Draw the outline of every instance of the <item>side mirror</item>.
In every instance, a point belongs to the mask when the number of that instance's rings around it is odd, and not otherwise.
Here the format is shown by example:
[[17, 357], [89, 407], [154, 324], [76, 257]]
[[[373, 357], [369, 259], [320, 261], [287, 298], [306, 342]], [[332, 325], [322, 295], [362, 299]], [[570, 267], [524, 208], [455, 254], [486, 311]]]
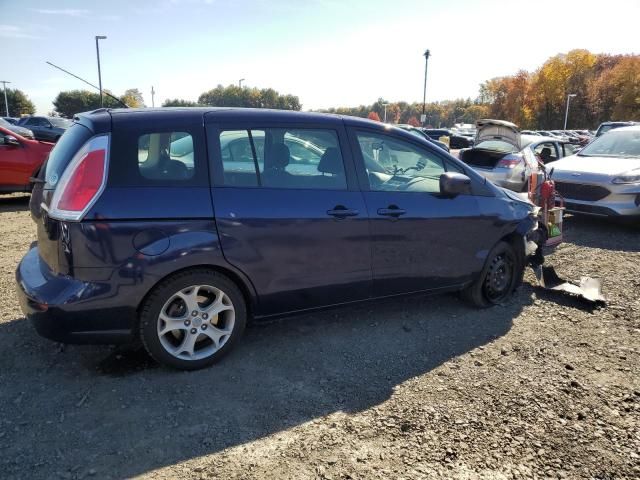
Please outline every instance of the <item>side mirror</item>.
[[447, 172], [442, 174], [439, 179], [440, 189], [440, 193], [445, 196], [454, 197], [461, 194], [471, 194], [471, 179], [466, 175], [454, 172]]
[[6, 135], [4, 138], [4, 145], [19, 147], [20, 145], [19, 141], [13, 136], [9, 135]]

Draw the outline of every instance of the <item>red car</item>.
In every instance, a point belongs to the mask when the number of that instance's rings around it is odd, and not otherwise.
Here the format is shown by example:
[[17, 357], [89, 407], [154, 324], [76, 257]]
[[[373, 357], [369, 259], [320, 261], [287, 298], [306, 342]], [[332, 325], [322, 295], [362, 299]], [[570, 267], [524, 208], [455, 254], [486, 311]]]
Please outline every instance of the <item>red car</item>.
[[31, 190], [30, 177], [35, 176], [55, 144], [27, 139], [3, 127], [0, 127], [0, 193], [27, 192]]

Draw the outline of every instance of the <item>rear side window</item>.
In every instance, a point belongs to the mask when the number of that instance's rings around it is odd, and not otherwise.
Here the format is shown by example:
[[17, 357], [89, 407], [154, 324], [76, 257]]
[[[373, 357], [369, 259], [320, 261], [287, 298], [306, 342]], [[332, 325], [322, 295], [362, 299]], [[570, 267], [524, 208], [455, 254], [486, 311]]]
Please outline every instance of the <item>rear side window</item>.
[[71, 127], [66, 130], [50, 153], [46, 164], [45, 177], [45, 189], [53, 189], [67, 166], [70, 162], [76, 153], [93, 134], [87, 127], [77, 123], [73, 123]]
[[294, 129], [272, 128], [270, 129], [235, 130], [222, 131], [220, 135], [220, 145], [223, 170], [223, 182], [225, 186], [245, 186], [292, 189], [346, 189], [347, 185], [343, 159], [337, 134], [334, 130], [314, 129]]
[[201, 118], [169, 118], [144, 114], [136, 115], [122, 114], [115, 117], [111, 134], [108, 186], [113, 187], [169, 187], [184, 188], [209, 186], [209, 171], [206, 160], [204, 132]]
[[143, 135], [138, 138], [138, 171], [143, 178], [154, 180], [188, 180], [194, 176], [194, 156], [193, 139], [191, 135], [185, 132], [163, 132], [161, 133], [152, 133]]

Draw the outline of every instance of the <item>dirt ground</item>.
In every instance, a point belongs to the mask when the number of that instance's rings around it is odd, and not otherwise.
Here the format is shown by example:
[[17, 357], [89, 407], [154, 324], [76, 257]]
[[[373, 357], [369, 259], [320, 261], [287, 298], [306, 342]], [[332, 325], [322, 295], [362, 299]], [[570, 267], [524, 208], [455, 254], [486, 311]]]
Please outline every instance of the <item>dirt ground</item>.
[[600, 309], [534, 288], [532, 274], [508, 305], [478, 312], [465, 306], [454, 295], [399, 299], [295, 317], [249, 327], [239, 348], [218, 365], [203, 371], [184, 373], [158, 367], [140, 350], [57, 345], [39, 337], [19, 311], [14, 290], [14, 268], [35, 237], [25, 197], [0, 197], [0, 479], [99, 478], [258, 479], [573, 478], [614, 479], [640, 477], [640, 231], [601, 220], [571, 217], [566, 220], [567, 242], [547, 259], [563, 277], [577, 279], [582, 275], [601, 276], [609, 305]]

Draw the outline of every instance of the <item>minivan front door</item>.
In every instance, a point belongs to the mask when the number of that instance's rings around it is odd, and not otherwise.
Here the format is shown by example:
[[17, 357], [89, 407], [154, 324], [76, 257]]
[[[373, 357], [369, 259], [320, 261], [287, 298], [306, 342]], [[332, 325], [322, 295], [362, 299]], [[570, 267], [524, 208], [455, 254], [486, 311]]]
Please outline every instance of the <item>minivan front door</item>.
[[493, 225], [493, 216], [480, 214], [488, 207], [481, 202], [494, 202], [493, 198], [462, 194], [452, 198], [440, 195], [439, 176], [446, 171], [464, 172], [461, 166], [449, 161], [427, 148], [391, 134], [357, 129], [351, 134], [353, 147], [360, 155], [361, 176], [365, 178], [363, 188], [370, 219], [372, 238], [372, 258], [375, 296], [455, 287], [465, 284], [482, 268], [485, 256], [496, 241], [497, 230]]
[[258, 316], [306, 309], [369, 298], [372, 287], [371, 258], [367, 212], [363, 197], [357, 186], [351, 158], [342, 125], [332, 127], [271, 125], [210, 125], [207, 130], [214, 186], [212, 193], [217, 225], [225, 259], [251, 279], [259, 297]]

